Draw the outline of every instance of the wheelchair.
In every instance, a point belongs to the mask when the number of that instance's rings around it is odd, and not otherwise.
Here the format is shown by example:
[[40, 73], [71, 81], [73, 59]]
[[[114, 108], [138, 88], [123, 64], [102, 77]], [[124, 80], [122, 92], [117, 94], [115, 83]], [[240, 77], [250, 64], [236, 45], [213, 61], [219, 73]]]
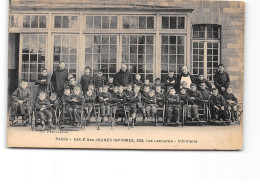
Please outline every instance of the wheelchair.
[[[37, 127], [40, 125], [42, 125], [40, 118], [39, 118], [37, 113], [40, 111], [35, 109], [37, 108], [34, 108], [32, 112], [31, 130], [34, 131], [36, 130], [37, 132]], [[55, 130], [56, 129], [57, 121], [57, 112], [55, 111], [52, 112], [52, 110], [49, 111], [51, 111], [53, 116], [52, 119], [52, 120], [54, 127], [53, 129]], [[46, 120], [45, 119], [45, 123], [48, 125], [46, 126], [49, 131], [52, 128], [49, 125], [48, 121]], [[45, 118], [47, 118], [46, 116], [45, 114]]]
[[71, 120], [68, 114], [68, 110], [66, 110], [66, 106], [67, 104], [63, 102], [62, 103], [62, 107], [60, 111], [60, 117], [58, 123], [59, 130], [63, 130], [65, 128], [79, 128], [83, 130], [85, 130], [86, 125], [84, 119], [84, 103], [82, 103], [80, 111], [80, 119], [79, 126], [75, 125], [72, 122], [71, 124]]
[[[236, 123], [236, 124], [240, 125], [242, 118], [243, 108], [243, 104], [241, 103], [237, 103], [237, 109], [236, 113], [232, 108], [229, 113], [230, 113], [231, 118], [230, 118], [232, 122]], [[237, 114], [235, 118], [234, 114], [235, 113]]]
[[15, 117], [14, 120], [10, 120], [11, 118], [11, 113], [12, 115], [11, 111], [13, 110], [11, 106], [10, 105], [8, 113], [9, 121], [9, 126], [12, 127], [19, 124], [21, 125], [22, 122], [22, 125], [27, 126], [31, 125], [31, 118], [32, 110], [30, 105], [30, 101], [27, 102], [28, 108], [26, 108], [26, 113], [28, 116], [28, 118], [26, 122], [20, 118], [18, 118], [24, 116], [21, 113], [20, 107], [18, 105], [17, 114], [13, 117]]
[[[179, 110], [180, 114], [180, 118], [179, 120], [181, 123], [182, 128], [184, 125], [185, 120], [186, 116], [186, 108], [185, 110], [184, 105], [188, 105], [184, 102], [181, 102], [180, 105]], [[166, 123], [166, 121], [164, 121], [163, 126], [172, 125], [176, 125], [176, 123], [172, 123], [172, 120], [170, 124], [168, 123]], [[165, 113], [167, 112], [168, 104], [168, 102], [166, 102], [165, 107]], [[168, 118], [169, 117], [165, 117], [165, 120]], [[173, 118], [175, 118], [174, 115]]]
[[165, 103], [162, 107], [158, 107], [157, 110], [157, 112], [155, 114], [155, 126], [158, 126], [159, 119], [159, 115], [161, 114], [162, 120], [163, 125], [165, 122], [165, 114], [166, 108]]
[[[93, 108], [94, 110], [94, 114], [96, 122], [97, 130], [100, 130], [101, 122], [102, 119], [101, 114], [101, 108], [100, 104], [94, 104]], [[111, 103], [110, 106], [110, 116], [111, 124], [111, 128], [112, 130], [114, 126], [116, 122], [115, 123], [115, 118], [116, 112], [113, 112], [113, 108], [117, 107], [117, 104], [115, 103]], [[107, 124], [106, 122], [105, 124]]]
[[[186, 113], [185, 117], [186, 115], [184, 123], [187, 124], [194, 124], [199, 125], [197, 124], [204, 125], [208, 125], [209, 119], [209, 101], [207, 100], [203, 100], [201, 104], [197, 105], [198, 107], [198, 113], [200, 121], [199, 122], [194, 120], [194, 118], [192, 118], [189, 120], [187, 120], [187, 115]], [[189, 105], [189, 103], [186, 104]]]
[[231, 125], [231, 111], [228, 111], [227, 109], [227, 105], [225, 105], [225, 113], [226, 113], [225, 115], [227, 118], [223, 120], [224, 119], [218, 119], [216, 120], [212, 118], [211, 108], [210, 106], [210, 102], [209, 104], [209, 113], [208, 124], [223, 125]]

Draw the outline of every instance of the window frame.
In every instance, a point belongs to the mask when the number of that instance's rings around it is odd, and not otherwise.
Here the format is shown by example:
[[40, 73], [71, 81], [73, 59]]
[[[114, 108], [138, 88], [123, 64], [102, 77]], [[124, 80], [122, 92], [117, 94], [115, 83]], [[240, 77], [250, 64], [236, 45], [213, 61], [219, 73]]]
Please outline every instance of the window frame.
[[[51, 71], [55, 72], [56, 68], [54, 68], [54, 64], [58, 64], [56, 63], [54, 63], [54, 54], [55, 56], [54, 49], [54, 45], [57, 45], [54, 42], [55, 36], [69, 36], [69, 40], [70, 40], [70, 36], [76, 36], [77, 38], [77, 53], [71, 55], [76, 55], [77, 57], [75, 65], [76, 65], [76, 72], [74, 78], [75, 76], [77, 80], [79, 78], [80, 70], [80, 54], [79, 41], [80, 37], [79, 39], [79, 34], [68, 33], [64, 34], [59, 32], [57, 33], [52, 34], [52, 44], [51, 46], [52, 50], [51, 55], [52, 53], [51, 57], [51, 61], [52, 61], [50, 65], [51, 65], [50, 68], [51, 66]], [[66, 63], [65, 61], [66, 69], [67, 69], [69, 73], [71, 73], [69, 69], [70, 69], [70, 67], [66, 67], [69, 65], [74, 63], [68, 62], [70, 63]], [[61, 53], [58, 55], [62, 55], [62, 51]], [[68, 45], [70, 45], [70, 41], [69, 44], [65, 44]], [[62, 43], [60, 45], [62, 48]], [[71, 54], [68, 54], [69, 57]]]
[[[161, 14], [160, 17], [160, 28], [161, 30], [176, 31], [182, 31], [187, 30], [187, 15], [177, 14]], [[175, 17], [177, 18], [176, 25], [178, 25], [178, 18], [180, 17], [184, 18], [184, 28], [182, 29], [174, 28], [176, 29], [171, 29], [170, 26], [170, 19], [171, 17]], [[163, 17], [168, 17], [169, 19], [169, 23], [168, 21], [169, 25], [168, 28], [163, 28], [163, 20], [162, 22]]]
[[[156, 29], [156, 15], [152, 14], [123, 14], [119, 16], [121, 17], [120, 28], [121, 30], [128, 31], [130, 32], [134, 30], [134, 31], [141, 32], [145, 30], [148, 31], [155, 31]], [[123, 24], [123, 20], [125, 16], [128, 17], [138, 17], [138, 28], [136, 29], [124, 28]], [[153, 17], [154, 23], [154, 24], [153, 28], [149, 29], [145, 28], [146, 29], [140, 29], [139, 26], [139, 17], [146, 17], [146, 28], [147, 26], [147, 17]]]
[[[47, 68], [48, 62], [47, 57], [49, 53], [48, 52], [48, 35], [44, 33], [21, 33], [20, 41], [19, 58], [19, 81], [21, 81], [23, 73], [27, 73], [28, 75], [28, 83], [33, 84], [36, 82], [34, 81], [30, 81], [30, 73], [33, 73], [31, 72], [30, 71], [30, 63], [31, 65], [30, 58], [28, 63], [29, 67], [29, 71], [28, 72], [22, 72], [22, 68], [24, 63], [23, 64], [22, 58], [23, 54], [23, 47], [24, 41], [23, 43], [24, 35], [30, 35], [31, 38], [31, 35], [37, 35], [38, 39], [38, 42], [36, 43], [39, 43], [39, 36], [41, 35], [45, 35], [45, 61], [44, 63], [45, 67], [43, 68]], [[37, 50], [37, 61], [36, 63], [37, 67], [36, 72], [32, 72], [36, 74], [36, 80], [38, 80], [38, 77], [41, 72], [38, 71], [39, 52]], [[31, 54], [29, 48], [29, 54], [28, 52], [29, 58]], [[31, 42], [30, 40], [29, 47], [30, 49]]]
[[[98, 33], [94, 34], [84, 34], [84, 61], [83, 66], [84, 64], [84, 70], [87, 65], [86, 65], [86, 55], [90, 55], [91, 54], [92, 59], [91, 66], [88, 65], [91, 69], [91, 71], [92, 75], [96, 75], [98, 71], [96, 72], [94, 72], [94, 64], [93, 58], [94, 54], [98, 54], [93, 52], [91, 53], [86, 53], [85, 50], [87, 44], [86, 43], [86, 36], [93, 36], [100, 35], [102, 39], [102, 36], [116, 36], [117, 40], [116, 39], [116, 44], [103, 44], [105, 45], [109, 45], [109, 47], [116, 45], [117, 50], [115, 54], [116, 56], [116, 63], [110, 63], [110, 61], [107, 62], [109, 63], [104, 63], [104, 64], [109, 66], [111, 64], [115, 64], [116, 66], [116, 72], [118, 71], [119, 59], [118, 61], [119, 49], [119, 43], [120, 35], [118, 34], [112, 34], [114, 33], [108, 34], [101, 33]], [[117, 73], [107, 73], [103, 71], [104, 75], [111, 76], [109, 75], [114, 75]], [[113, 55], [113, 53], [111, 54], [110, 50], [109, 53], [104, 53], [108, 55]], [[102, 46], [102, 43], [98, 44], [94, 44], [94, 45], [98, 45]], [[102, 61], [100, 61], [99, 65], [102, 65]], [[99, 53], [100, 56], [103, 53]], [[110, 41], [110, 38], [109, 39]], [[109, 57], [110, 59], [110, 56]], [[109, 72], [109, 69], [108, 70]]]
[[[194, 24], [196, 25], [192, 25], [192, 29], [191, 50], [191, 73], [194, 75], [198, 75], [193, 73], [194, 65], [193, 51], [194, 47], [193, 46], [194, 42], [203, 42], [204, 46], [204, 49], [203, 72], [205, 78], [210, 81], [213, 82], [213, 78], [212, 76], [212, 80], [210, 80], [208, 75], [210, 75], [214, 76], [214, 66], [212, 65], [211, 69], [212, 71], [213, 69], [212, 74], [208, 74], [208, 66], [207, 68], [208, 60], [208, 48], [207, 44], [210, 43], [218, 43], [218, 64], [222, 63], [221, 62], [221, 25], [211, 24]], [[193, 26], [194, 26], [197, 25], [199, 26], [202, 25], [205, 27], [205, 33], [204, 38], [195, 38], [192, 36], [194, 36], [193, 32], [194, 32]], [[218, 28], [218, 38], [208, 38], [207, 34], [208, 26], [217, 26]], [[197, 61], [196, 61], [194, 62], [199, 62]]]

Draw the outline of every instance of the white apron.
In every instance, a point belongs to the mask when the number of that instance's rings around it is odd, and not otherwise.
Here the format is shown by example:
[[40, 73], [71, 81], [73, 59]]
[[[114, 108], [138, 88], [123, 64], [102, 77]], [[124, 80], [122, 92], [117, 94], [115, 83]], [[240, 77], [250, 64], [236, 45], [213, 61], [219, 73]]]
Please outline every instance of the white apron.
[[187, 82], [187, 86], [189, 89], [192, 82], [189, 74], [187, 77], [182, 76], [181, 78], [180, 85], [183, 81]]

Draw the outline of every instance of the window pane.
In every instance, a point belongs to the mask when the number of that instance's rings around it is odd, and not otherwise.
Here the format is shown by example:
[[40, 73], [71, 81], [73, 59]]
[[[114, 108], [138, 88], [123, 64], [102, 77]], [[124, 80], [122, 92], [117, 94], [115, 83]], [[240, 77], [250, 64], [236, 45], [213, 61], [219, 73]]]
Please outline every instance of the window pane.
[[101, 27], [101, 16], [95, 16], [94, 19], [94, 28], [96, 29], [100, 29]]
[[162, 29], [169, 29], [169, 17], [162, 17]]
[[54, 24], [54, 28], [61, 28], [61, 16], [55, 16]]
[[38, 16], [32, 15], [31, 18], [31, 28], [38, 28]]
[[19, 27], [19, 15], [11, 15], [10, 18], [10, 27]]
[[61, 17], [63, 18], [62, 24], [62, 28], [69, 28], [69, 16], [65, 16]]
[[137, 29], [138, 27], [138, 17], [136, 16], [131, 16], [130, 19], [130, 29]]
[[146, 17], [142, 16], [140, 16], [139, 19], [139, 29], [146, 29]]
[[88, 29], [92, 29], [93, 27], [93, 16], [86, 16], [86, 28]]
[[111, 16], [110, 19], [110, 29], [117, 29], [117, 16]]
[[25, 15], [24, 17], [23, 15], [23, 28], [30, 28], [30, 16], [29, 15]]
[[76, 16], [70, 16], [69, 23], [69, 28], [78, 28], [78, 17]]
[[177, 27], [177, 17], [170, 17], [170, 29], [176, 29]]
[[46, 28], [46, 24], [47, 20], [46, 16], [39, 16], [39, 28]]
[[125, 29], [129, 29], [130, 27], [130, 17], [128, 16], [123, 16], [123, 28]]
[[102, 28], [104, 29], [108, 29], [109, 27], [109, 17], [107, 16], [102, 16]]
[[147, 17], [147, 29], [154, 29], [154, 17]]
[[178, 29], [184, 29], [185, 27], [185, 18], [183, 17], [178, 17]]

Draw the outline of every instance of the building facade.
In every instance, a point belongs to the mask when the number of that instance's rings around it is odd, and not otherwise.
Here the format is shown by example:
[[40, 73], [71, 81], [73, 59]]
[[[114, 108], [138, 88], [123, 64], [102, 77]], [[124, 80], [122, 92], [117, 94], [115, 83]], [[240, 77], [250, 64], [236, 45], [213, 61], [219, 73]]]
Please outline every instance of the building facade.
[[21, 79], [28, 80], [34, 89], [34, 83], [43, 68], [47, 68], [49, 75], [56, 69], [60, 61], [64, 61], [69, 72], [74, 74], [78, 81], [83, 74], [85, 66], [90, 66], [94, 75], [101, 69], [107, 77], [115, 75], [119, 70], [122, 63], [126, 63], [132, 74], [140, 73], [143, 79], [148, 79], [152, 82], [156, 78], [160, 78], [164, 81], [169, 70], [174, 70], [176, 74], [180, 72], [180, 68], [184, 65], [188, 66], [190, 72], [194, 75], [202, 73], [211, 81], [219, 63], [223, 63], [230, 75], [231, 83], [236, 93], [242, 98], [241, 91], [243, 87], [244, 29], [244, 4], [240, 2], [222, 2], [166, 0], [157, 1], [151, 0], [141, 1], [135, 4], [130, 1], [104, 1], [98, 0], [94, 2], [74, 0], [66, 1], [49, 0], [35, 1], [12, 0], [10, 4], [9, 37], [9, 74], [10, 92], [16, 87]]

